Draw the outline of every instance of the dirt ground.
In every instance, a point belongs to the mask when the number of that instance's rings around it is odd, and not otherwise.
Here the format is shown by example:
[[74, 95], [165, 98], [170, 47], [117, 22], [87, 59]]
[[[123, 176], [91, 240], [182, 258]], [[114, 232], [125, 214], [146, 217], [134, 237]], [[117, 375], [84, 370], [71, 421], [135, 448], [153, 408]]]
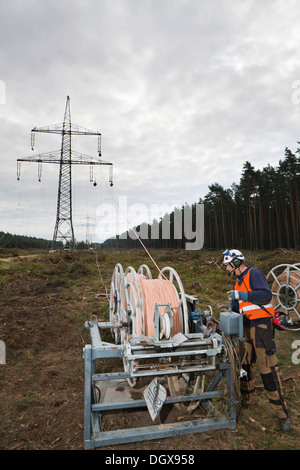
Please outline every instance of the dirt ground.
[[[94, 314], [101, 320], [108, 320], [108, 298], [114, 265], [119, 262], [125, 267], [132, 265], [137, 269], [143, 263], [154, 266], [143, 250], [94, 252], [58, 253], [51, 255], [47, 253], [11, 253], [2, 249], [0, 256], [7, 261], [0, 261], [0, 291], [1, 299], [0, 322], [0, 338], [6, 344], [6, 364], [0, 365], [0, 450], [83, 450], [84, 384], [84, 371], [83, 348], [91, 340], [84, 324]], [[175, 437], [100, 448], [96, 451], [119, 450], [234, 450], [294, 450], [300, 448], [299, 418], [300, 414], [300, 365], [292, 362], [293, 342], [300, 339], [300, 331], [279, 333], [276, 337], [278, 359], [283, 390], [291, 416], [293, 428], [289, 434], [282, 434], [271, 412], [259, 376], [257, 392], [259, 398], [257, 407], [245, 410], [239, 409], [237, 428]], [[177, 250], [152, 253], [160, 267], [173, 266], [178, 272], [185, 287], [185, 292], [200, 298], [200, 308], [210, 304], [217, 311], [226, 299], [226, 292], [231, 288], [232, 282], [221, 269], [219, 252], [190, 252]], [[299, 252], [282, 250], [249, 254], [249, 262], [262, 268], [266, 274], [273, 267], [282, 263], [296, 263], [300, 261]], [[106, 429], [139, 426], [151, 421], [146, 411], [132, 412], [121, 411], [103, 418]], [[166, 422], [170, 419], [181, 420], [183, 414], [177, 411], [169, 410], [162, 413], [160, 422]], [[119, 363], [107, 359], [99, 364], [100, 371], [110, 370], [119, 367]], [[200, 417], [202, 412], [200, 407], [196, 412]]]

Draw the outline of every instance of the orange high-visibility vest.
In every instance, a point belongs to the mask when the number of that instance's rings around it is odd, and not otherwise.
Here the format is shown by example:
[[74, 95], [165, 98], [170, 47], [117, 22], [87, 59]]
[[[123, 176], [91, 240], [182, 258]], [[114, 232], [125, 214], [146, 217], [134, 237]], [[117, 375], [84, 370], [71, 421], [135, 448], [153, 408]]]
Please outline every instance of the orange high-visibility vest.
[[[239, 309], [240, 313], [244, 314], [250, 320], [267, 317], [271, 316], [259, 306], [248, 301], [243, 301], [239, 299]], [[235, 282], [234, 289], [243, 292], [252, 292], [250, 285], [250, 272], [252, 268], [250, 268], [244, 277], [240, 286], [237, 278]], [[262, 306], [273, 316], [274, 314], [274, 309], [271, 302]]]

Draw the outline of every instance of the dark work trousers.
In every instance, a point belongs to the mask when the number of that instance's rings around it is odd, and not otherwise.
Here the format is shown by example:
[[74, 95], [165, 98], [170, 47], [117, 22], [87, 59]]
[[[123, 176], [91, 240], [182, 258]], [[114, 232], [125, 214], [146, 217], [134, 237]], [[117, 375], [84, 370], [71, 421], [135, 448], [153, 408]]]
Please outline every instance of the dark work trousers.
[[264, 387], [266, 391], [266, 395], [274, 411], [278, 418], [286, 418], [288, 414], [285, 402], [282, 393], [281, 385], [278, 373], [278, 363], [271, 319], [267, 324], [261, 324], [250, 327], [244, 327], [244, 335], [245, 341], [240, 343], [240, 357], [244, 358], [242, 366], [247, 373], [247, 376], [242, 377], [240, 381], [242, 401], [248, 406], [256, 402], [254, 378], [254, 364], [257, 363]]

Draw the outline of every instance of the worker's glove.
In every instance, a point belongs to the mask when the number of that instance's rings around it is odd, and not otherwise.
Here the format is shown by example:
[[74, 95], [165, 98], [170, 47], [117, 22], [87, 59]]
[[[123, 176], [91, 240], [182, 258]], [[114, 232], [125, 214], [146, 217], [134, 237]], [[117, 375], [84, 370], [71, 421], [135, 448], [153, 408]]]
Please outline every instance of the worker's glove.
[[241, 292], [236, 290], [232, 290], [228, 292], [228, 298], [232, 300], [233, 299], [238, 300], [242, 300], [246, 302], [248, 299], [248, 293], [246, 292]]

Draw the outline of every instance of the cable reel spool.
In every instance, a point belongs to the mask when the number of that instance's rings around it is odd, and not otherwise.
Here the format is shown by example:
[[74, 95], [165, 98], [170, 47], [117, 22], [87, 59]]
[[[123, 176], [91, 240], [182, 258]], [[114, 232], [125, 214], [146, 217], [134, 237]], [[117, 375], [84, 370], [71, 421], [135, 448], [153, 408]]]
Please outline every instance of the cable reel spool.
[[[124, 290], [121, 285], [121, 282], [123, 282], [124, 274], [123, 268], [121, 264], [117, 264], [114, 269], [111, 283], [109, 313], [110, 311], [110, 322], [114, 323], [119, 324], [121, 319], [121, 311], [124, 307], [125, 299], [125, 294]], [[116, 327], [111, 329], [111, 333], [113, 337], [116, 344], [120, 343], [120, 328], [116, 326]]]
[[[161, 304], [166, 304], [171, 301], [173, 316], [173, 326], [176, 332], [189, 333], [188, 320], [188, 309], [183, 286], [178, 274], [173, 268], [167, 267], [163, 268], [160, 272], [157, 279], [153, 279], [149, 268], [146, 264], [141, 265], [137, 271], [131, 266], [124, 271], [121, 265], [117, 264], [114, 269], [111, 283], [110, 300], [110, 321], [119, 324], [126, 324], [129, 334], [134, 337], [147, 336], [154, 336], [153, 312], [156, 303]], [[120, 342], [120, 326], [112, 329], [113, 336], [116, 343]], [[164, 319], [164, 329], [169, 330], [168, 319]]]
[[[125, 346], [125, 351], [123, 362], [125, 372], [130, 372], [130, 364], [128, 360], [126, 351], [130, 354], [130, 345], [141, 340], [146, 337], [155, 337], [160, 341], [169, 339], [171, 335], [179, 332], [188, 333], [188, 307], [182, 283], [178, 274], [173, 268], [166, 267], [160, 271], [157, 279], [153, 279], [149, 266], [142, 264], [137, 271], [131, 266], [124, 270], [121, 265], [117, 264], [114, 269], [111, 283], [110, 302], [110, 321], [115, 323], [117, 327], [110, 329], [116, 344], [120, 343]], [[155, 327], [154, 314], [157, 307], [158, 323], [157, 332]], [[127, 380], [131, 386], [135, 386], [136, 378]]]
[[[169, 267], [165, 267], [159, 272], [158, 278], [161, 279], [168, 273], [168, 277], [169, 281], [175, 288], [178, 300], [178, 304], [180, 312], [181, 333], [189, 334], [188, 317], [188, 308], [185, 294], [182, 282], [177, 272], [173, 268]], [[177, 290], [176, 286], [177, 284]]]
[[[235, 339], [225, 339], [216, 331], [210, 306], [201, 314], [200, 308], [196, 311], [197, 298], [191, 295], [186, 295], [179, 276], [173, 268], [167, 267], [160, 270], [157, 278], [153, 279], [149, 268], [144, 264], [136, 271], [132, 266], [125, 269], [118, 263], [114, 269], [111, 283], [110, 302], [110, 322], [91, 321], [87, 326], [91, 334], [92, 345], [87, 345], [84, 350], [85, 368], [85, 444], [91, 447], [153, 439], [157, 431], [163, 437], [199, 432], [211, 429], [221, 429], [236, 426], [236, 383], [232, 378], [237, 369], [234, 354]], [[102, 412], [120, 409], [147, 407], [153, 420], [163, 405], [174, 405], [181, 413], [191, 414], [200, 403], [207, 415], [207, 419], [190, 419], [184, 422], [169, 423], [130, 429], [105, 431], [102, 426]], [[143, 399], [135, 399], [129, 388], [122, 389], [122, 396], [108, 393], [102, 395], [96, 404], [92, 399], [93, 385], [97, 384], [101, 391], [102, 382], [112, 381], [113, 387], [118, 387], [122, 379], [128, 382], [130, 387], [135, 387], [138, 380], [143, 379], [138, 391], [145, 390]], [[226, 406], [228, 403], [228, 415], [224, 416], [217, 411], [217, 420], [211, 418], [212, 405], [209, 399], [224, 398], [224, 390], [217, 390], [222, 381], [226, 376]], [[110, 372], [94, 373], [96, 359], [106, 360], [108, 358], [119, 358], [123, 363], [123, 371], [115, 370], [115, 365]], [[238, 338], [241, 329], [236, 326], [235, 318], [226, 318], [227, 334]], [[114, 338], [120, 345], [103, 342], [101, 338], [101, 329], [110, 328]], [[213, 372], [213, 381], [209, 387], [203, 385], [207, 370]], [[167, 378], [167, 391], [160, 382], [160, 378]]]
[[294, 264], [281, 264], [271, 269], [267, 276], [268, 281], [273, 281], [271, 288], [273, 297], [272, 300], [273, 306], [275, 311], [281, 310], [290, 317], [293, 322], [300, 322], [300, 263], [296, 263]]
[[162, 338], [170, 339], [171, 333], [171, 325], [172, 325], [171, 321], [170, 316], [167, 311], [161, 316], [160, 317], [160, 324], [159, 339], [164, 339]]

